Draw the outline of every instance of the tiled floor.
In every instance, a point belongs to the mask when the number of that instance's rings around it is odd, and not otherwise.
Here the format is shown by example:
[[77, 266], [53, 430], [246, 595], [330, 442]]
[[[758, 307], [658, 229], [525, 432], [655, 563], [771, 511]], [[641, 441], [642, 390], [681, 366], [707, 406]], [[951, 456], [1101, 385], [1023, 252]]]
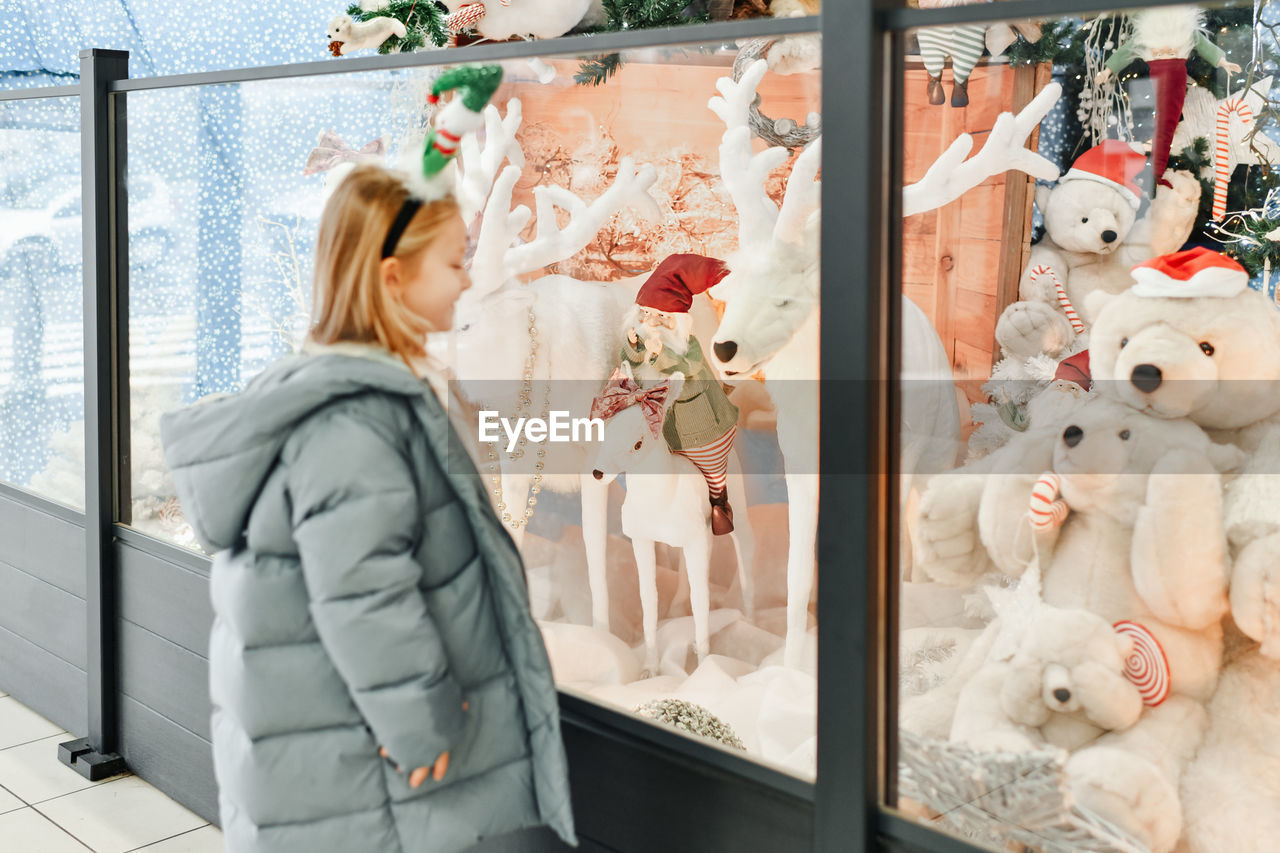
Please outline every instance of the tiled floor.
[[130, 853], [222, 853], [222, 833], [136, 776], [127, 774], [92, 784], [57, 760], [57, 745], [74, 737], [0, 692], [0, 849], [9, 853]]

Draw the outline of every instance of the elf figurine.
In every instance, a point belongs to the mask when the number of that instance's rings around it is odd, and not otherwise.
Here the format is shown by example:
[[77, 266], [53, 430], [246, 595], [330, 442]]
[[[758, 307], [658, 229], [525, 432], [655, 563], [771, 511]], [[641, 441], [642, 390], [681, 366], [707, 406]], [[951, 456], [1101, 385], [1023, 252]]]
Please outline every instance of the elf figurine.
[[729, 272], [721, 261], [691, 253], [666, 257], [642, 285], [624, 323], [628, 333], [620, 354], [639, 383], [662, 381], [679, 371], [685, 378], [678, 398], [670, 407], [663, 423], [663, 435], [672, 451], [690, 459], [703, 474], [708, 484], [713, 534], [722, 535], [733, 531], [732, 511], [727, 499], [726, 478], [728, 459], [737, 430], [738, 412], [705, 360], [698, 340], [692, 333], [693, 320], [689, 313], [694, 297], [722, 280]]
[[1241, 72], [1240, 66], [1227, 60], [1223, 50], [1212, 43], [1204, 31], [1204, 12], [1196, 6], [1167, 6], [1134, 13], [1134, 32], [1130, 40], [1119, 46], [1096, 77], [1098, 84], [1104, 83], [1114, 74], [1120, 74], [1136, 57], [1145, 60], [1156, 91], [1156, 126], [1152, 146], [1152, 158], [1156, 185], [1172, 186], [1162, 177], [1166, 167], [1175, 130], [1180, 118], [1187, 88], [1186, 62], [1193, 50], [1214, 66], [1223, 68], [1232, 73]]
[[[967, 84], [970, 74], [983, 53], [987, 28], [985, 24], [961, 24], [957, 25], [920, 28], [916, 33], [922, 61], [929, 76], [927, 95], [930, 105], [942, 105], [946, 100], [941, 77], [948, 55], [952, 60], [953, 82], [951, 101], [953, 107], [968, 106]], [[940, 8], [959, 5], [970, 0], [919, 0], [919, 8]]]

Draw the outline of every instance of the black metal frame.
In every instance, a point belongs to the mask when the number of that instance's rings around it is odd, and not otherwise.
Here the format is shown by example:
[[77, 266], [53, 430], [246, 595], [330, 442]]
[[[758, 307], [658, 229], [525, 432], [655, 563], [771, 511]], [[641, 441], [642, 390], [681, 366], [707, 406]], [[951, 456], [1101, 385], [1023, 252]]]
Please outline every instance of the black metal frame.
[[[67, 761], [92, 778], [123, 765], [113, 751], [118, 733], [116, 540], [207, 575], [207, 560], [124, 526], [128, 503], [127, 229], [124, 224], [125, 103], [128, 92], [490, 60], [573, 55], [822, 31], [824, 39], [824, 186], [839, 203], [825, 205], [822, 224], [823, 252], [821, 471], [869, 472], [822, 476], [817, 561], [823, 568], [818, 606], [820, 638], [818, 668], [818, 773], [815, 785], [562, 692], [560, 696], [567, 743], [585, 750], [618, 749], [642, 771], [680, 775], [675, 786], [721, 785], [720, 795], [745, 797], [794, 818], [798, 848], [824, 853], [851, 850], [977, 851], [973, 846], [919, 824], [884, 804], [893, 784], [896, 635], [896, 560], [887, 531], [896, 530], [897, 392], [899, 302], [895, 293], [901, 254], [900, 204], [903, 58], [906, 29], [931, 25], [1095, 13], [1109, 8], [1098, 0], [1023, 0], [926, 10], [909, 9], [886, 0], [828, 0], [821, 18], [755, 20], [520, 43], [485, 44], [452, 50], [127, 80], [127, 53], [98, 50], [81, 52], [81, 84], [0, 92], [0, 101], [80, 95], [83, 140], [86, 444], [86, 557], [89, 633], [89, 737], [63, 746]], [[22, 490], [0, 484], [4, 496], [62, 516], [81, 516]], [[672, 837], [654, 833], [630, 842], [651, 849]], [[575, 787], [575, 797], [601, 780], [591, 779]], [[1150, 0], [1144, 6], [1173, 5], [1186, 0]], [[625, 769], [610, 784], [633, 784]]]

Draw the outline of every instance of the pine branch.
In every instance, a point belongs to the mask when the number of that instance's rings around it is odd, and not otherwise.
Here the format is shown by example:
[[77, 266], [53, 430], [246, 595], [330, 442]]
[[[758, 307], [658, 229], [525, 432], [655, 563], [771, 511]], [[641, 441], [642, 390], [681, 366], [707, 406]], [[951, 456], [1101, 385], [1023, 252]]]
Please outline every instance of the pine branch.
[[[626, 30], [678, 26], [695, 23], [706, 23], [710, 16], [705, 13], [687, 17], [683, 12], [688, 5], [688, 0], [602, 0], [602, 6], [606, 16], [606, 25], [595, 28], [595, 32], [613, 32]], [[623, 61], [619, 53], [598, 56], [583, 61], [574, 79], [578, 85], [597, 86], [604, 84], [622, 67]]]
[[413, 52], [424, 48], [428, 42], [438, 47], [446, 45], [447, 37], [444, 26], [444, 15], [433, 0], [391, 0], [389, 6], [375, 12], [366, 12], [356, 3], [348, 6], [347, 13], [356, 21], [364, 21], [379, 17], [391, 17], [405, 24], [407, 34], [403, 37], [391, 36], [377, 48], [380, 54]]
[[581, 63], [579, 72], [573, 77], [577, 85], [596, 86], [604, 84], [621, 68], [623, 62], [620, 53], [614, 53], [596, 56]]

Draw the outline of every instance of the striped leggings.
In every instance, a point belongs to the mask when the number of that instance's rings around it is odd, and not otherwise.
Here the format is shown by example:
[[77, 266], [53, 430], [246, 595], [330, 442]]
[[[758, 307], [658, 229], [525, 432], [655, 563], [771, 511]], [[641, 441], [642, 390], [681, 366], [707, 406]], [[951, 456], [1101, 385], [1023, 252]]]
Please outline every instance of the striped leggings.
[[924, 66], [929, 74], [934, 77], [941, 76], [947, 55], [952, 56], [953, 78], [956, 83], [964, 83], [984, 51], [986, 24], [921, 28], [916, 33]]
[[737, 426], [733, 425], [724, 435], [710, 443], [699, 447], [675, 452], [689, 459], [701, 472], [706, 480], [712, 498], [718, 498], [725, 493], [728, 458], [736, 435]]

